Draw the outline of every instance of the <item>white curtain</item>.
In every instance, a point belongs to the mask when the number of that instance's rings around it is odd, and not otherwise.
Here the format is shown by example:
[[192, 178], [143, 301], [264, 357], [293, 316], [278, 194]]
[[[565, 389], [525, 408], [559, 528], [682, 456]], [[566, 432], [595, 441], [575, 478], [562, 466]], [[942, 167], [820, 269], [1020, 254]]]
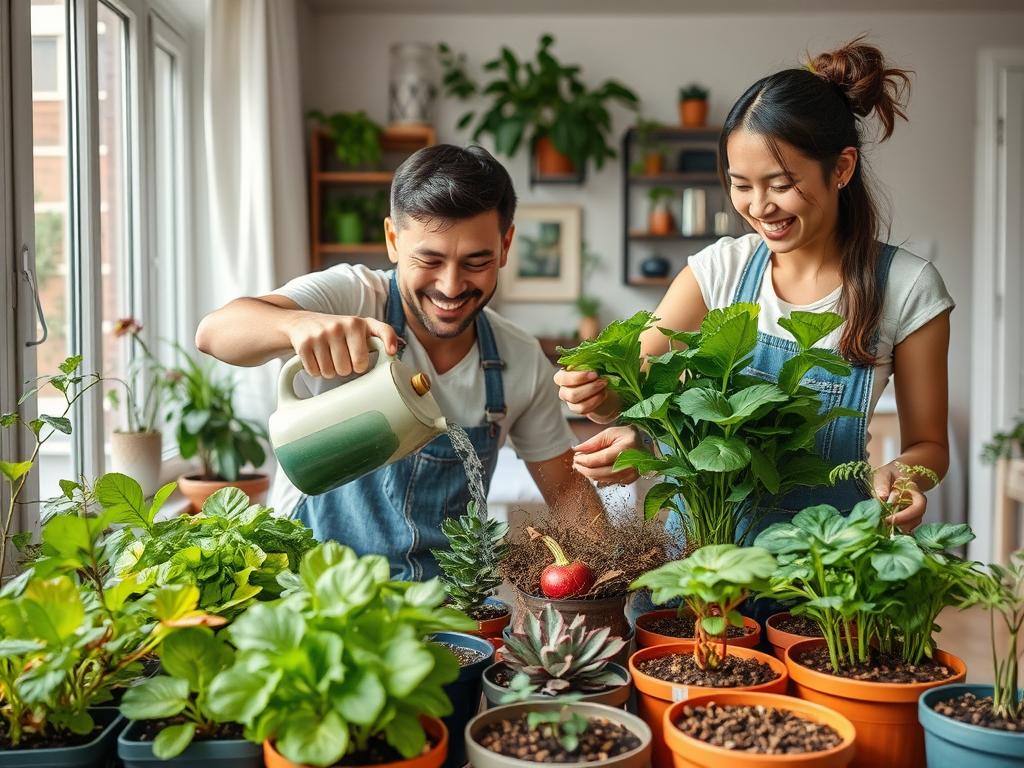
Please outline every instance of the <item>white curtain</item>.
[[[207, 7], [204, 98], [206, 155], [212, 252], [198, 256], [216, 286], [213, 292], [217, 306], [237, 297], [265, 294], [307, 269], [307, 200], [305, 184], [299, 50], [296, 0], [210, 0]], [[269, 364], [257, 369], [236, 371], [236, 405], [243, 415], [263, 421], [275, 407], [277, 364]]]

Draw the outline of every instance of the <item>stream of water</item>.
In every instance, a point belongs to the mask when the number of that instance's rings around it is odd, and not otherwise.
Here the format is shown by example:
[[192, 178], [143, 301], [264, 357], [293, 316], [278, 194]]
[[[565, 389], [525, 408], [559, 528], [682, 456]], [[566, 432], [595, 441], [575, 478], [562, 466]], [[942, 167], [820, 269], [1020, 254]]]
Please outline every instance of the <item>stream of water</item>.
[[486, 493], [483, 481], [483, 466], [467, 433], [459, 425], [449, 422], [447, 433], [452, 443], [454, 449], [461, 459], [465, 469], [469, 491], [473, 501], [475, 502], [477, 514], [481, 520], [487, 520], [487, 510]]

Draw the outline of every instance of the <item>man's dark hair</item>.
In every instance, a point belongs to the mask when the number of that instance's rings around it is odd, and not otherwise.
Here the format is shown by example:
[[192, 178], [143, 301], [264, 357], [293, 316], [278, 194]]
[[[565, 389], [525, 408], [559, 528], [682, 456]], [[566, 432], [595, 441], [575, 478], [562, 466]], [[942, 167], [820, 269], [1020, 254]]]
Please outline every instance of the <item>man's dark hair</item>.
[[488, 151], [479, 146], [460, 147], [448, 144], [438, 144], [417, 151], [403, 162], [395, 172], [391, 190], [390, 207], [392, 219], [400, 229], [407, 216], [422, 223], [434, 221], [441, 223], [468, 218], [493, 210], [497, 212], [501, 234], [505, 235], [512, 223], [516, 206], [516, 196], [509, 173]]

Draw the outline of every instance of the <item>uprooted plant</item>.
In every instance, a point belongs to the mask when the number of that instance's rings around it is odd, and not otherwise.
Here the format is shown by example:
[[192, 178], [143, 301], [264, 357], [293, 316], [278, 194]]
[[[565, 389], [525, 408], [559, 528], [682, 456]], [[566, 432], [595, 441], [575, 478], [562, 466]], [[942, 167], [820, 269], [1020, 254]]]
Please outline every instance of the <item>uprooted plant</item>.
[[830, 470], [829, 479], [833, 485], [842, 482], [855, 482], [866, 495], [877, 498], [882, 506], [885, 520], [906, 508], [912, 503], [911, 492], [917, 488], [915, 478], [926, 478], [934, 486], [939, 484], [940, 479], [934, 471], [922, 465], [907, 465], [895, 461], [895, 466], [898, 472], [897, 478], [893, 481], [890, 492], [886, 498], [882, 498], [877, 495], [874, 485], [874, 480], [877, 470], [865, 461], [851, 461], [839, 465]]
[[432, 551], [444, 575], [440, 578], [452, 605], [474, 618], [481, 618], [478, 614], [486, 599], [494, 593], [503, 581], [499, 567], [507, 552], [506, 536], [508, 529], [507, 523], [481, 515], [478, 511], [475, 502], [470, 501], [466, 513], [457, 518], [446, 518], [442, 524], [442, 531], [448, 540], [451, 549]]
[[817, 433], [833, 419], [862, 415], [849, 409], [824, 407], [820, 393], [800, 383], [807, 373], [818, 367], [836, 375], [849, 375], [849, 363], [832, 351], [814, 346], [844, 322], [837, 313], [794, 312], [779, 322], [795, 338], [799, 352], [783, 365], [777, 384], [743, 373], [757, 344], [757, 304], [739, 303], [709, 312], [697, 332], [678, 332], [658, 328], [669, 339], [670, 351], [643, 360], [639, 337], [658, 321], [650, 312], [640, 312], [628, 320], [613, 322], [596, 339], [564, 352], [558, 362], [572, 369], [598, 372], [622, 403], [621, 421], [645, 431], [664, 447], [659, 456], [635, 448], [621, 453], [614, 467], [661, 475], [664, 480], [650, 489], [643, 504], [647, 519], [666, 507], [682, 516], [687, 542], [694, 547], [735, 542], [739, 518], [752, 514], [761, 498], [784, 494], [795, 487], [825, 485], [830, 468], [816, 448]]
[[838, 672], [845, 667], [870, 661], [873, 647], [883, 654], [895, 654], [905, 662], [916, 665], [933, 656], [935, 621], [943, 608], [959, 603], [974, 565], [949, 552], [975, 538], [968, 525], [929, 523], [918, 527], [909, 536], [884, 523], [882, 514], [889, 514], [877, 498], [858, 503], [847, 517], [828, 505], [812, 506], [797, 513], [790, 522], [773, 524], [756, 538], [755, 544], [775, 554], [779, 564], [763, 594], [780, 600], [795, 599], [801, 602], [790, 610], [795, 616], [805, 615], [817, 622], [826, 641], [832, 670]]
[[700, 669], [718, 669], [726, 657], [728, 626], [742, 627], [744, 622], [738, 608], [750, 593], [765, 587], [776, 566], [775, 558], [767, 551], [759, 547], [738, 547], [733, 544], [704, 546], [682, 560], [668, 563], [643, 575], [633, 583], [632, 589], [649, 588], [655, 603], [662, 604], [674, 599], [682, 599], [680, 610], [688, 610], [694, 615], [696, 632], [694, 659]]

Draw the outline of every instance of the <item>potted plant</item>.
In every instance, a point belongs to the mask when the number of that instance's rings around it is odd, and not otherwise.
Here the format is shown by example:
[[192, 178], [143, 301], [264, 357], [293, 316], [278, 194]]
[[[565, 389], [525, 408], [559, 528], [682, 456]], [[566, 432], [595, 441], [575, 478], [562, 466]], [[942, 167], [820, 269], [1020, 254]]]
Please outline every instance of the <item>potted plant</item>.
[[342, 112], [327, 115], [317, 109], [307, 112], [308, 117], [317, 121], [321, 126], [327, 138], [332, 142], [335, 155], [342, 164], [350, 168], [376, 168], [381, 159], [381, 149], [380, 138], [382, 129], [362, 111], [348, 113]]
[[582, 294], [575, 300], [575, 307], [580, 320], [577, 333], [581, 341], [589, 340], [595, 338], [600, 331], [600, 322], [599, 315], [601, 302], [599, 298]]
[[[113, 332], [115, 337], [129, 336], [131, 344], [128, 369], [124, 381], [126, 426], [124, 430], [115, 430], [110, 434], [111, 470], [133, 477], [140, 483], [145, 496], [150, 497], [158, 490], [162, 460], [162, 434], [156, 425], [165, 388], [164, 367], [155, 357], [141, 336], [142, 326], [135, 318], [123, 318], [115, 323]], [[107, 391], [107, 399], [116, 410], [120, 404], [118, 389]]]
[[204, 627], [184, 628], [165, 638], [159, 648], [162, 673], [144, 680], [127, 690], [120, 705], [120, 712], [131, 721], [118, 738], [118, 754], [126, 768], [154, 768], [158, 766], [193, 766], [197, 768], [215, 763], [226, 768], [263, 768], [260, 746], [242, 738], [242, 728], [239, 724], [218, 721], [209, 711], [209, 687], [214, 677], [232, 664], [234, 652], [221, 636]]
[[447, 732], [439, 718], [452, 712], [442, 687], [458, 677], [458, 663], [450, 651], [426, 638], [434, 632], [472, 630], [476, 623], [452, 608], [443, 607], [445, 591], [437, 578], [423, 583], [390, 581], [387, 559], [373, 554], [362, 557], [335, 542], [325, 542], [304, 555], [297, 574], [281, 573], [278, 578], [286, 589], [280, 601], [250, 605], [225, 631], [237, 651], [233, 665], [213, 679], [209, 692], [209, 712], [220, 720], [243, 723], [247, 739], [263, 743], [267, 768], [285, 768], [298, 765], [329, 766], [341, 760], [369, 764], [396, 761], [405, 766], [438, 768], [445, 760]]
[[653, 731], [655, 764], [670, 765], [672, 760], [663, 735], [666, 709], [675, 701], [713, 689], [734, 688], [771, 693], [785, 693], [787, 685], [786, 666], [773, 657], [747, 648], [730, 645], [726, 630], [728, 626], [742, 627], [745, 623], [737, 608], [751, 592], [764, 586], [775, 567], [775, 559], [765, 549], [724, 544], [705, 546], [681, 560], [670, 562], [642, 576], [631, 586], [651, 589], [653, 601], [659, 605], [677, 599], [695, 616], [696, 638], [692, 643], [673, 643], [643, 648], [630, 656], [629, 665], [638, 693], [638, 712]]
[[[583, 614], [586, 626], [592, 629], [608, 627], [611, 635], [630, 641], [633, 633], [625, 612], [629, 584], [641, 574], [667, 561], [669, 552], [679, 549], [679, 544], [663, 526], [645, 521], [628, 513], [608, 521], [581, 519], [567, 515], [550, 519], [542, 532], [528, 524], [510, 534], [509, 548], [501, 567], [502, 574], [515, 588], [515, 596], [512, 626], [522, 629], [526, 615], [542, 616], [547, 606], [551, 606], [569, 622], [578, 614]], [[624, 648], [616, 662], [625, 665], [628, 655]], [[561, 542], [573, 542], [571, 551], [562, 546]]]
[[830, 466], [815, 452], [816, 433], [835, 418], [861, 415], [849, 409], [824, 407], [820, 394], [799, 382], [818, 365], [834, 373], [850, 372], [847, 363], [833, 352], [813, 346], [844, 321], [839, 314], [796, 312], [779, 322], [794, 335], [799, 351], [783, 368], [777, 385], [742, 373], [756, 344], [758, 305], [739, 303], [709, 312], [697, 332], [664, 331], [672, 347], [665, 354], [643, 360], [640, 351], [640, 335], [658, 321], [650, 312], [641, 312], [626, 320], [613, 322], [594, 340], [561, 352], [560, 365], [599, 372], [623, 406], [620, 420], [649, 434], [660, 445], [659, 456], [636, 448], [621, 453], [614, 467], [661, 474], [663, 479], [648, 491], [644, 501], [645, 518], [651, 519], [664, 507], [680, 515], [689, 547], [736, 543], [739, 532], [755, 529], [757, 502], [801, 486], [824, 485], [828, 480]]
[[459, 632], [440, 632], [432, 635], [430, 639], [451, 651], [458, 660], [459, 668], [458, 678], [444, 686], [444, 692], [452, 706], [452, 712], [441, 719], [448, 731], [448, 753], [444, 764], [445, 768], [460, 768], [466, 763], [465, 740], [465, 728], [469, 721], [479, 711], [482, 689], [482, 677], [484, 670], [495, 661], [496, 650], [489, 640], [475, 635]]
[[199, 363], [182, 348], [177, 347], [185, 365], [169, 370], [171, 413], [170, 417], [176, 425], [176, 437], [182, 458], [189, 459], [198, 456], [201, 467], [199, 473], [183, 475], [178, 478], [178, 489], [189, 499], [193, 513], [201, 509], [206, 498], [218, 489], [228, 486], [238, 487], [254, 502], [262, 501], [269, 486], [269, 475], [260, 472], [242, 473], [246, 463], [258, 469], [265, 461], [266, 432], [262, 425], [236, 415], [234, 405], [234, 386], [230, 379], [217, 376], [212, 367]]
[[855, 754], [856, 731], [849, 719], [820, 705], [776, 694], [729, 691], [691, 697], [670, 707], [665, 716], [665, 738], [677, 765], [711, 768], [722, 766], [773, 766], [779, 768], [841, 768], [850, 764]]
[[358, 244], [365, 241], [362, 202], [359, 198], [349, 196], [332, 200], [328, 205], [325, 213], [325, 217], [333, 230], [335, 241], [340, 244]]
[[531, 692], [520, 698], [541, 699], [577, 694], [584, 700], [616, 706], [623, 706], [630, 695], [630, 677], [627, 670], [611, 660], [628, 645], [620, 638], [612, 636], [608, 628], [587, 629], [582, 615], [577, 615], [568, 625], [562, 615], [549, 605], [545, 609], [542, 621], [531, 614], [526, 617], [524, 630], [507, 635], [502, 652], [503, 660], [484, 670], [484, 692], [489, 707], [504, 702], [518, 674], [523, 676], [517, 687], [529, 686]]
[[534, 62], [521, 62], [512, 50], [503, 46], [500, 55], [484, 64], [484, 70], [493, 74], [493, 79], [481, 87], [466, 73], [464, 56], [456, 56], [444, 45], [441, 50], [446, 94], [466, 99], [481, 95], [489, 100], [482, 110], [466, 112], [458, 122], [459, 129], [472, 125], [472, 140], [479, 141], [482, 136], [490, 136], [498, 153], [512, 158], [525, 143], [536, 158], [538, 174], [542, 176], [569, 176], [582, 173], [590, 161], [600, 170], [606, 160], [617, 156], [609, 141], [612, 119], [608, 108], [614, 103], [634, 111], [639, 103], [635, 93], [616, 81], [608, 80], [595, 89], [589, 88], [579, 76], [580, 68], [560, 63], [550, 50], [554, 42], [552, 35], [542, 35]]
[[680, 123], [683, 127], [692, 128], [698, 128], [706, 125], [708, 106], [707, 102], [709, 93], [707, 89], [695, 83], [692, 83], [680, 89], [679, 94], [679, 109]]
[[1024, 455], [1024, 415], [1019, 415], [1008, 430], [995, 433], [991, 441], [984, 446], [982, 457], [982, 461], [989, 464], [994, 464], [1001, 459], [1018, 459]]
[[511, 704], [491, 709], [475, 717], [467, 727], [467, 749], [471, 764], [476, 768], [526, 768], [541, 762], [556, 762], [569, 765], [600, 765], [615, 768], [646, 768], [650, 763], [652, 735], [645, 723], [634, 715], [610, 706], [588, 702], [532, 702]]
[[790, 522], [774, 524], [759, 535], [755, 543], [776, 555], [779, 565], [765, 594], [774, 598], [801, 600], [793, 612], [816, 620], [824, 639], [803, 641], [786, 649], [786, 664], [798, 696], [828, 706], [849, 718], [858, 730], [857, 765], [917, 766], [924, 761], [924, 738], [917, 717], [917, 698], [928, 689], [965, 679], [963, 661], [934, 647], [933, 631], [940, 610], [959, 601], [973, 566], [948, 552], [974, 538], [967, 525], [924, 524], [906, 536], [882, 520], [895, 510], [876, 499], [858, 503], [847, 517], [825, 504], [800, 511]]
[[658, 121], [639, 119], [635, 125], [636, 137], [636, 146], [638, 158], [634, 163], [630, 171], [636, 175], [657, 176], [664, 174], [666, 147], [656, 139], [658, 133], [665, 130], [665, 126]]
[[[991, 564], [986, 571], [975, 570], [967, 583], [967, 596], [960, 607], [984, 606], [990, 613], [994, 685], [953, 684], [933, 688], [922, 695], [918, 704], [919, 717], [925, 732], [927, 758], [929, 766], [960, 765], [982, 768], [1024, 765], [1024, 692], [1021, 688], [1020, 667], [1021, 652], [1020, 637], [1024, 622], [1024, 549], [1012, 554], [1006, 566]], [[1006, 640], [1001, 650], [997, 647], [996, 618], [1002, 622], [1006, 630]]]
[[509, 624], [511, 613], [509, 606], [493, 596], [503, 581], [499, 568], [507, 552], [506, 537], [509, 525], [478, 512], [476, 502], [470, 501], [466, 513], [458, 518], [446, 518], [442, 523], [442, 531], [448, 540], [450, 549], [432, 552], [443, 574], [441, 578], [451, 604], [477, 622], [476, 634], [489, 640], [496, 649], [502, 647], [501, 632]]
[[653, 187], [648, 193], [650, 208], [648, 216], [648, 233], [651, 235], [664, 236], [673, 234], [676, 230], [676, 222], [669, 206], [675, 195], [675, 191], [667, 187]]

